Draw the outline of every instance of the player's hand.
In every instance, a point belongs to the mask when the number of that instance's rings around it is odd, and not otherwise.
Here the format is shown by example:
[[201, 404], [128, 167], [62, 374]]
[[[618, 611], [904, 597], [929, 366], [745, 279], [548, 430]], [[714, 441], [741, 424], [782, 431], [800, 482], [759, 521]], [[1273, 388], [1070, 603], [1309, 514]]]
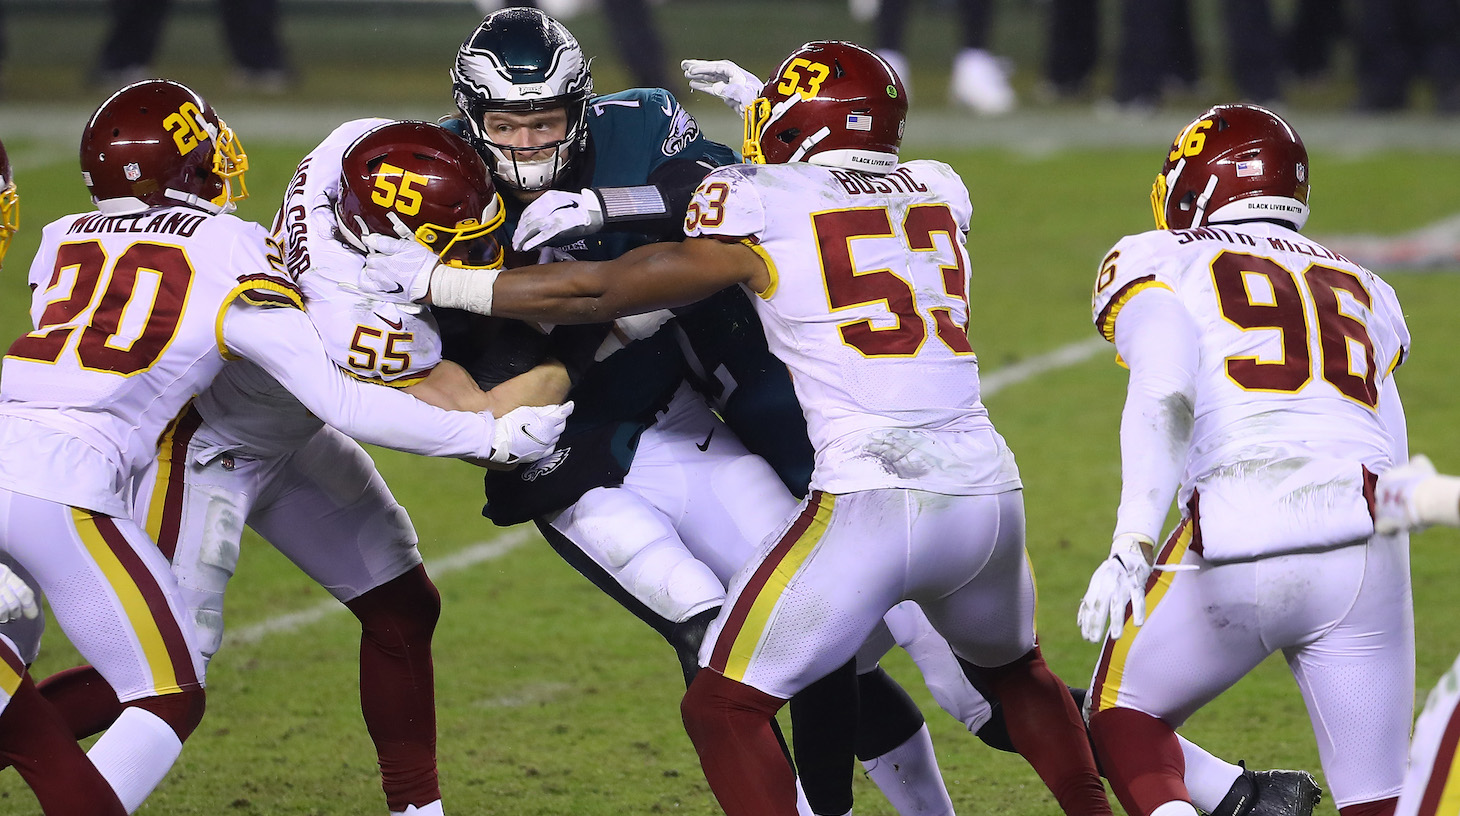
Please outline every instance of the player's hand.
[[758, 97], [765, 84], [763, 80], [729, 60], [701, 60], [689, 59], [681, 61], [681, 67], [692, 90], [707, 93], [722, 100], [739, 115]]
[[1128, 603], [1131, 608], [1130, 620], [1135, 627], [1145, 623], [1145, 585], [1152, 569], [1148, 551], [1154, 547], [1154, 541], [1144, 535], [1124, 533], [1117, 536], [1112, 544], [1109, 557], [1095, 570], [1079, 608], [1078, 621], [1082, 635], [1089, 642], [1100, 643], [1108, 633], [1110, 639], [1118, 639], [1123, 630], [1126, 617], [1125, 608]]
[[561, 245], [598, 231], [604, 224], [604, 215], [600, 200], [592, 190], [585, 189], [576, 193], [551, 189], [531, 203], [521, 214], [513, 236], [513, 247], [520, 251], [531, 251], [550, 243]]
[[17, 574], [4, 564], [0, 564], [0, 624], [23, 618], [34, 619], [40, 614], [34, 591]]
[[511, 465], [540, 459], [552, 451], [565, 426], [568, 416], [573, 409], [573, 401], [568, 401], [561, 404], [540, 407], [524, 406], [511, 410], [496, 421], [490, 462]]
[[410, 238], [403, 239], [379, 234], [367, 234], [362, 241], [368, 249], [358, 288], [365, 295], [390, 302], [413, 303], [425, 297], [428, 292], [432, 273], [439, 263], [439, 257], [422, 243]]
[[1404, 465], [1392, 469], [1379, 476], [1375, 489], [1375, 531], [1381, 535], [1395, 535], [1401, 532], [1420, 529], [1425, 525], [1420, 517], [1415, 499], [1416, 487], [1421, 483], [1437, 475], [1437, 471], [1429, 458], [1422, 454], [1416, 454]]

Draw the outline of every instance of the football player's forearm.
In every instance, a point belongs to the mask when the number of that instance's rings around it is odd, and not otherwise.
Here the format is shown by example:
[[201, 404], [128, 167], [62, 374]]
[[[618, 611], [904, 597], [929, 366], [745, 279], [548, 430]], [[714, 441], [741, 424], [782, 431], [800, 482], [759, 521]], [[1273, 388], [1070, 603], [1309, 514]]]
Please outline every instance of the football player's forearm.
[[492, 411], [493, 403], [465, 369], [450, 361], [442, 360], [430, 373], [425, 380], [402, 389], [415, 398], [441, 409], [477, 412]]
[[493, 388], [483, 395], [493, 415], [499, 417], [511, 410], [523, 406], [544, 406], [562, 403], [571, 385], [566, 367], [558, 360], [548, 360], [528, 371], [514, 377]]
[[1195, 328], [1176, 297], [1167, 290], [1155, 290], [1135, 296], [1126, 306], [1116, 323], [1116, 346], [1132, 370], [1121, 421], [1122, 490], [1115, 533], [1137, 533], [1159, 541], [1162, 525], [1179, 486], [1194, 425], [1194, 384], [1200, 354]]
[[641, 246], [610, 262], [563, 262], [523, 267], [491, 274], [441, 267], [434, 273], [431, 291], [433, 304], [495, 316], [560, 324], [604, 323], [622, 316], [658, 308], [665, 288], [674, 288], [672, 283], [657, 279], [659, 272], [647, 262], [681, 244], [658, 244]]

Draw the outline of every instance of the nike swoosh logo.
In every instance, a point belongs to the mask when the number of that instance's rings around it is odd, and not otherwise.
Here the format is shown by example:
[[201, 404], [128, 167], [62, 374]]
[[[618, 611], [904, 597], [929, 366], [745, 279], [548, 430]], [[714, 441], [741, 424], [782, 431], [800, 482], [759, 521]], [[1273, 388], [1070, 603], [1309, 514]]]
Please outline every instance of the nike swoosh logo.
[[520, 425], [520, 430], [523, 435], [535, 442], [542, 445], [546, 445], [547, 441], [538, 438], [531, 433], [526, 424]]
[[403, 328], [403, 320], [392, 320], [376, 313], [376, 316], [383, 322], [395, 330], [399, 330]]
[[667, 117], [672, 116], [674, 111], [672, 105], [665, 103], [660, 106], [662, 111]]
[[577, 201], [573, 201], [573, 202], [559, 206], [557, 209], [567, 209], [578, 208], [581, 204]]
[[394, 288], [386, 292], [386, 294], [396, 294], [400, 293], [404, 291], [404, 286], [398, 282], [394, 284]]
[[696, 443], [696, 447], [703, 452], [707, 451], [715, 430], [716, 429], [712, 428], [703, 443]]

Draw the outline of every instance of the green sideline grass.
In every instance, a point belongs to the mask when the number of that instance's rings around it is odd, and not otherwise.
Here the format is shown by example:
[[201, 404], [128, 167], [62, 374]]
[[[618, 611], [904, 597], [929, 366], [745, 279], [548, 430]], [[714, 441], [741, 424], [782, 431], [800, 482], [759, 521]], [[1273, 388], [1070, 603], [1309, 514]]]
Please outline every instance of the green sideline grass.
[[[459, 814], [539, 814], [716, 813], [676, 713], [681, 686], [672, 653], [654, 634], [604, 598], [536, 540], [497, 560], [437, 577], [445, 605], [436, 640], [441, 772], [449, 812]], [[300, 629], [225, 648], [211, 666], [208, 715], [172, 773], [141, 812], [160, 814], [384, 814], [372, 749], [360, 719], [355, 683], [357, 627], [349, 615], [337, 615]], [[1156, 157], [1145, 152], [1074, 152], [1035, 159], [981, 149], [938, 154], [958, 168], [974, 193], [972, 335], [987, 370], [1091, 336], [1088, 294], [1097, 260], [1120, 235], [1148, 228], [1147, 188]], [[1118, 489], [1117, 424], [1125, 377], [1109, 354], [1006, 390], [988, 400], [995, 420], [1018, 455], [1026, 486], [1031, 554], [1039, 579], [1041, 639], [1054, 669], [1074, 685], [1087, 683], [1096, 648], [1080, 641], [1072, 618], [1089, 573], [1106, 552]], [[1314, 159], [1314, 214], [1308, 233], [1398, 232], [1460, 209], [1460, 192], [1435, 180], [1460, 177], [1460, 157], [1411, 154], [1340, 160], [1319, 152]], [[1414, 333], [1414, 356], [1399, 375], [1409, 411], [1412, 444], [1452, 470], [1460, 467], [1452, 356], [1459, 343], [1460, 277], [1434, 275], [1394, 277]], [[1219, 754], [1251, 765], [1319, 768], [1305, 712], [1282, 662], [1273, 660], [1192, 721], [1186, 732]], [[1048, 794], [1022, 760], [989, 751], [935, 708], [906, 659], [894, 652], [887, 664], [924, 706], [955, 803], [963, 813], [1042, 814], [1054, 811]], [[417, 523], [428, 562], [498, 534], [478, 514], [479, 476], [464, 465], [378, 451], [379, 466]], [[0, 281], [0, 334], [15, 336], [25, 327], [25, 272], [43, 223], [89, 205], [70, 159], [22, 167], [23, 227]], [[1421, 694], [1460, 651], [1450, 551], [1460, 540], [1450, 531], [1431, 531], [1416, 538], [1414, 565]], [[313, 606], [328, 596], [250, 533], [226, 609], [231, 629]], [[293, 165], [311, 145], [270, 143], [264, 134], [243, 134], [254, 164], [244, 216], [266, 222]], [[76, 654], [53, 625], [35, 672], [39, 677], [77, 662]], [[15, 774], [0, 774], [0, 813], [32, 813], [33, 799]], [[858, 813], [891, 814], [871, 784], [858, 776]], [[42, 155], [40, 144], [9, 144], [16, 155]]]

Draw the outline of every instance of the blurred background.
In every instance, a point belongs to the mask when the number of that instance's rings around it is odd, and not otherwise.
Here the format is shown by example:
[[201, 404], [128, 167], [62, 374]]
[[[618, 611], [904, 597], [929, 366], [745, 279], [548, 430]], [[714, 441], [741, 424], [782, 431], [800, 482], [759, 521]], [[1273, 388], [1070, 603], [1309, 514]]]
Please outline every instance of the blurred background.
[[[965, 68], [955, 104], [977, 111], [1190, 108], [1240, 97], [1303, 109], [1453, 113], [1460, 60], [1455, 2], [1446, 0], [922, 0], [543, 0], [542, 7], [568, 24], [595, 61], [599, 89], [613, 90], [660, 76], [674, 92], [688, 93], [675, 66], [683, 57], [730, 57], [763, 74], [787, 51], [809, 38], [846, 38], [903, 57], [917, 106], [949, 105], [955, 69]], [[1, 117], [17, 116], [16, 104], [87, 102], [138, 67], [186, 80], [215, 102], [262, 97], [314, 104], [410, 102], [440, 108], [450, 105], [444, 80], [449, 56], [477, 20], [500, 0], [0, 0], [4, 42], [0, 59]], [[103, 57], [114, 14], [122, 18], [122, 41]], [[639, 63], [631, 72], [608, 19], [615, 17], [632, 61]], [[143, 67], [136, 64], [149, 36], [156, 36], [155, 52]], [[988, 63], [967, 50], [982, 50], [1004, 76], [990, 75]], [[243, 62], [230, 50], [230, 36], [243, 45]], [[997, 86], [1003, 78], [1013, 96], [1002, 98]], [[653, 59], [654, 32], [663, 58]]]

